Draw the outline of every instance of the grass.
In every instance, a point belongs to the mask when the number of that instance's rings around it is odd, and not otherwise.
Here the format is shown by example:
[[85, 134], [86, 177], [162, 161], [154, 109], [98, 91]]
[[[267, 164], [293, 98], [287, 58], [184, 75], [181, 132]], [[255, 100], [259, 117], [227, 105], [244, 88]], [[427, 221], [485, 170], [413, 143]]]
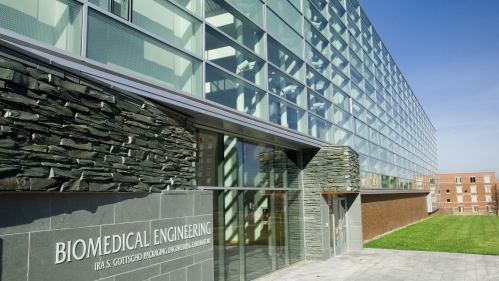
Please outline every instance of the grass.
[[404, 250], [413, 250], [443, 252], [494, 255], [499, 255], [499, 216], [460, 216], [440, 215], [407, 227], [365, 244], [364, 247], [369, 248], [378, 248]]

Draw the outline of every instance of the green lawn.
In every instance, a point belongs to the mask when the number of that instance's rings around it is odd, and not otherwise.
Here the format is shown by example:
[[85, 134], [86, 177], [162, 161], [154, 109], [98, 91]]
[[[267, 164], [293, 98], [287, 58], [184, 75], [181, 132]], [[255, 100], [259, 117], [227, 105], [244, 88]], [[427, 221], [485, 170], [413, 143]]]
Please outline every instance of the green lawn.
[[460, 216], [440, 215], [418, 223], [382, 237], [378, 239], [365, 244], [364, 247], [369, 248], [379, 248], [403, 250], [413, 250], [464, 253], [494, 255], [499, 255], [499, 216]]

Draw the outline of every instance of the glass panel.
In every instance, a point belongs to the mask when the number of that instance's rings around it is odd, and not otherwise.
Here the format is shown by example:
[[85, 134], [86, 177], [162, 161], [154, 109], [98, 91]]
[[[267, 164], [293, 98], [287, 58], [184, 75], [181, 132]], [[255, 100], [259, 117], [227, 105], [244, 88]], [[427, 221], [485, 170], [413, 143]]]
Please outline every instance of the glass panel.
[[355, 120], [356, 126], [356, 131], [358, 135], [363, 137], [367, 139], [368, 139], [368, 128], [366, 124], [357, 119]]
[[302, 19], [301, 15], [295, 8], [292, 4], [285, 0], [267, 0], [267, 6], [268, 6], [279, 15], [281, 15], [284, 20], [294, 29], [300, 34], [302, 34]]
[[348, 46], [346, 42], [342, 39], [340, 37], [335, 31], [331, 30], [331, 35], [330, 39], [332, 46], [334, 46], [344, 57], [348, 57]]
[[332, 68], [332, 80], [335, 85], [339, 88], [345, 92], [349, 92], [350, 88], [349, 87], [349, 80], [347, 76], [346, 76], [340, 71], [333, 67]]
[[335, 144], [340, 145], [347, 145], [351, 146], [352, 144], [352, 135], [351, 133], [341, 129], [337, 127], [334, 127], [334, 136]]
[[0, 27], [41, 42], [75, 54], [80, 54], [82, 23], [82, 4], [75, 1], [65, 0], [26, 0], [22, 1], [16, 0], [2, 0], [0, 3]]
[[269, 91], [273, 92], [273, 93], [301, 106], [305, 107], [306, 102], [305, 91], [304, 92], [305, 87], [301, 84], [269, 65], [269, 78], [268, 83]]
[[353, 116], [354, 116], [359, 119], [365, 122], [365, 109], [361, 105], [354, 101], [352, 101], [352, 112]]
[[375, 89], [370, 85], [366, 83], [365, 86], [365, 92], [371, 99], [375, 100], [376, 96], [375, 98]]
[[[379, 148], [376, 144], [369, 142], [369, 155], [372, 157], [379, 158]], [[370, 165], [372, 169], [373, 166], [374, 165]], [[377, 172], [379, 171], [374, 171]]]
[[[359, 155], [359, 160], [360, 170], [363, 171], [369, 171], [369, 158], [363, 155]], [[370, 178], [369, 176], [366, 176], [366, 185], [363, 187], [370, 187], [370, 183], [368, 182]]]
[[365, 154], [368, 154], [368, 141], [364, 139], [357, 136], [354, 136], [354, 148], [357, 152]]
[[339, 109], [335, 109], [334, 112], [334, 124], [342, 127], [348, 130], [353, 131], [352, 117], [349, 113], [345, 112], [344, 111]]
[[343, 19], [344, 21], [344, 16], [346, 11], [345, 10], [343, 6], [338, 2], [333, 0], [334, 1], [329, 1], [330, 6], [332, 10], [332, 11], [330, 9], [330, 15], [332, 16], [335, 14], [331, 13], [334, 12], [338, 17]]
[[363, 69], [362, 68], [363, 64], [361, 60], [352, 52], [350, 52], [350, 61], [351, 65], [361, 73]]
[[273, 12], [269, 9], [267, 9], [267, 32], [287, 48], [297, 55], [298, 57], [303, 58], [303, 41], [301, 37], [291, 28], [285, 23]]
[[330, 72], [329, 67], [329, 61], [317, 51], [311, 45], [307, 43], [306, 46], [306, 62], [312, 66], [315, 70], [327, 77], [328, 77]]
[[362, 55], [363, 51], [359, 43], [351, 37], [350, 44], [351, 49], [352, 49], [357, 56], [358, 56], [360, 61], [362, 60]]
[[377, 144], [379, 144], [379, 133], [375, 130], [373, 128], [369, 128], [369, 132], [370, 136], [369, 140]]
[[254, 116], [262, 118], [266, 118], [265, 97], [265, 92], [242, 81], [211, 66], [206, 65], [205, 98], [223, 105]]
[[316, 72], [310, 69], [307, 69], [307, 86], [329, 99], [331, 98], [331, 93], [330, 88], [331, 86], [328, 80]]
[[269, 116], [269, 121], [291, 129], [295, 130], [306, 133], [306, 125], [305, 112], [277, 98], [270, 96], [269, 99], [270, 103]]
[[247, 17], [254, 21], [254, 22], [262, 27], [264, 26], [264, 16], [263, 3], [257, 0], [225, 0], [235, 6], [238, 9]]
[[196, 170], [196, 181], [199, 186], [223, 186], [218, 177], [218, 172], [217, 168], [219, 163], [223, 162], [223, 155], [219, 155], [223, 150], [223, 141], [222, 134], [204, 130], [199, 130], [196, 136], [197, 149], [196, 153], [197, 157]]
[[[303, 3], [304, 7], [304, 15], [306, 19], [310, 21], [310, 23], [322, 33], [326, 36], [327, 36], [327, 30], [328, 22], [324, 17], [317, 9], [317, 8], [308, 1], [304, 1]], [[324, 5], [325, 8], [328, 5]]]
[[214, 258], [215, 280], [250, 280], [303, 259], [303, 232], [301, 191], [274, 191], [252, 190], [243, 191], [235, 190], [216, 190], [213, 195], [214, 225]]
[[352, 68], [350, 68], [350, 75], [351, 81], [362, 89], [363, 87], [364, 89], [362, 75]]
[[347, 28], [340, 19], [334, 14], [332, 14], [329, 21], [330, 25], [330, 34], [331, 38], [338, 35], [342, 37], [344, 41], [348, 40], [347, 35], [348, 35], [347, 30]]
[[107, 11], [111, 10], [110, 9], [110, 4], [111, 4], [110, 0], [89, 0], [90, 3], [94, 4]]
[[[201, 16], [202, 7], [202, 3], [201, 0], [172, 0], [175, 2], [184, 7], [188, 10], [198, 15], [199, 16]], [[136, 0], [134, 0], [134, 5]], [[104, 0], [99, 0], [102, 1], [106, 1]], [[210, 0], [206, 0], [208, 1]]]
[[309, 115], [309, 135], [323, 140], [332, 142], [332, 136], [331, 131], [332, 126], [330, 123], [320, 119], [312, 115]]
[[346, 94], [341, 91], [335, 87], [333, 90], [333, 103], [340, 107], [348, 112], [350, 112], [350, 97]]
[[306, 21], [304, 25], [305, 31], [305, 39], [309, 42], [319, 51], [325, 56], [329, 56], [329, 43], [327, 39], [315, 28], [307, 21]]
[[220, 0], [206, 0], [206, 21], [224, 32], [259, 55], [263, 56], [265, 55], [264, 42], [264, 32], [256, 25], [247, 19], [224, 1]]
[[[361, 39], [361, 35], [360, 31], [354, 22], [349, 18], [348, 19], [348, 28], [354, 39], [355, 38], [359, 43]], [[352, 40], [350, 41], [354, 41], [356, 40]]]
[[[370, 83], [370, 85], [374, 85], [375, 84], [374, 75], [369, 71], [367, 67], [365, 67], [364, 70], [364, 76], [366, 80], [366, 81]], [[374, 90], [375, 89], [370, 86], [372, 89], [373, 92]], [[366, 87], [367, 89], [367, 84]]]
[[278, 67], [283, 71], [292, 76], [298, 80], [304, 83], [304, 62], [297, 57], [273, 39], [267, 36], [268, 53], [268, 57], [269, 61]]
[[125, 19], [128, 20], [129, 16], [129, 0], [112, 0], [112, 12], [111, 10], [112, 13]]
[[322, 117], [327, 120], [332, 120], [333, 115], [332, 114], [333, 108], [332, 110], [331, 102], [330, 102], [320, 96], [313, 94], [310, 90], [308, 94], [309, 95], [308, 108], [309, 111], [318, 115]]
[[344, 73], [348, 75], [348, 60], [341, 55], [339, 51], [335, 50], [337, 49], [333, 47], [331, 49], [332, 54], [331, 55], [331, 61], [333, 64], [335, 66]]
[[132, 10], [132, 23], [133, 23], [163, 38], [188, 50], [201, 56], [202, 54], [202, 45], [201, 22], [174, 5], [166, 1], [148, 0], [134, 0]]
[[206, 27], [206, 38], [205, 40], [206, 44], [205, 57], [210, 61], [248, 80], [260, 86], [265, 87], [266, 83], [265, 79], [266, 77], [264, 65], [266, 64], [262, 59], [247, 51], [227, 38], [223, 35], [217, 32], [213, 28]]
[[132, 73], [188, 93], [199, 95], [201, 94], [202, 77], [201, 62], [194, 58], [182, 52], [137, 31], [109, 17], [90, 9], [89, 11], [88, 30], [87, 57], [94, 60], [112, 67]]

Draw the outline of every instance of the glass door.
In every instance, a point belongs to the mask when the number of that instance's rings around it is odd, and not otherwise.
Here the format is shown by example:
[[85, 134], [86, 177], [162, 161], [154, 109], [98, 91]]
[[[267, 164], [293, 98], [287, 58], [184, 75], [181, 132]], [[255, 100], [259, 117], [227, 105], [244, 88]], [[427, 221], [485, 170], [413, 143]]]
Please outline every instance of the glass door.
[[332, 197], [330, 200], [331, 203], [330, 208], [330, 238], [331, 254], [338, 255], [348, 250], [347, 237], [346, 214], [347, 209], [346, 198], [342, 197]]

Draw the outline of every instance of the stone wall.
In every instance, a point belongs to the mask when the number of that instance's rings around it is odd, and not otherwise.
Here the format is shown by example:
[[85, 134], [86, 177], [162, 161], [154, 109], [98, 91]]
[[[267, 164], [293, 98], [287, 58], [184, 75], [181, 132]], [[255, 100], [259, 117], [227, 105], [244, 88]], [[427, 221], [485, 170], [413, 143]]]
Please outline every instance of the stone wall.
[[[327, 225], [328, 219], [328, 206], [322, 193], [356, 193], [360, 191], [359, 183], [360, 173], [359, 168], [358, 155], [354, 150], [349, 147], [341, 146], [326, 146], [318, 150], [305, 150], [302, 154], [303, 159], [304, 213], [305, 245], [306, 260], [321, 260], [329, 258], [330, 254], [329, 249], [329, 228]], [[355, 206], [360, 207], [357, 203]]]
[[[158, 193], [64, 193], [4, 192], [0, 197], [0, 209], [2, 216], [0, 223], [0, 280], [7, 281], [38, 280], [113, 280], [117, 281], [162, 280], [212, 281], [214, 277], [213, 266], [213, 219], [212, 191], [185, 191], [181, 190]], [[187, 232], [183, 231], [183, 237], [179, 235], [178, 228], [183, 229], [187, 225]]]
[[24, 57], [0, 50], [0, 190], [61, 191], [128, 191], [157, 192], [167, 189], [192, 189], [195, 184], [194, 174], [195, 148], [194, 127], [187, 117], [173, 111], [161, 107], [134, 95], [97, 84]]
[[362, 225], [364, 241], [369, 241], [388, 232], [392, 231], [429, 217], [427, 210], [427, 193], [397, 193], [395, 194], [361, 194], [362, 214]]

